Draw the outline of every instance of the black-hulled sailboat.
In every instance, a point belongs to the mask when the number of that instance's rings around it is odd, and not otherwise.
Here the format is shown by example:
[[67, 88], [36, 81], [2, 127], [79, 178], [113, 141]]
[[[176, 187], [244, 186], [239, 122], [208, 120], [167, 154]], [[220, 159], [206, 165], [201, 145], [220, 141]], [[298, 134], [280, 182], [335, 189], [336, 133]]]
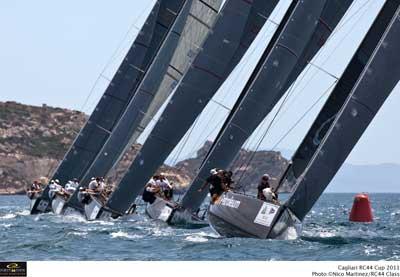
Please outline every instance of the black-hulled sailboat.
[[[228, 0], [213, 31], [204, 48], [204, 52], [200, 54], [194, 63], [194, 67], [187, 73], [170, 104], [162, 115], [163, 120], [157, 123], [153, 131], [144, 145], [140, 154], [142, 158], [152, 156], [150, 162], [140, 170], [141, 180], [150, 177], [173, 150], [176, 145], [208, 103], [242, 58], [277, 5], [279, 1], [270, 1], [256, 0], [252, 3], [245, 2], [238, 0]], [[161, 220], [173, 224], [180, 224], [193, 227], [201, 227], [209, 223], [196, 213], [185, 214], [185, 220], [173, 220], [173, 215], [180, 207], [179, 203], [156, 196], [155, 202], [147, 204], [146, 212], [151, 218]], [[173, 124], [174, 133], [169, 132]], [[196, 92], [199, 97], [193, 97]], [[186, 117], [181, 117], [182, 112]], [[227, 49], [227, 41], [230, 47]], [[176, 121], [180, 123], [175, 125]]]
[[[105, 176], [112, 169], [124, 152], [139, 136], [161, 106], [167, 99], [186, 72], [197, 55], [202, 49], [203, 43], [214, 24], [222, 1], [218, 0], [201, 1], [197, 0], [188, 0], [185, 4], [181, 13], [157, 56], [140, 85], [137, 92], [129, 104], [126, 110], [107, 141], [90, 167], [83, 178], [82, 184], [88, 184], [92, 176]], [[94, 198], [89, 204], [84, 205], [85, 215], [88, 220], [93, 220], [102, 215], [108, 217], [110, 213], [120, 215], [106, 207], [107, 199]], [[78, 209], [80, 205], [77, 197], [72, 197], [68, 205]]]
[[398, 51], [400, 44], [400, 0], [388, 0], [384, 5], [357, 51], [298, 149], [293, 157], [292, 163], [282, 178], [280, 183], [288, 182], [293, 188], [292, 194], [285, 203], [277, 205], [239, 194], [230, 192], [224, 193], [220, 199], [209, 207], [208, 217], [212, 228], [223, 236], [231, 237], [284, 238], [301, 223], [330, 182], [376, 114], [400, 79], [400, 58]]
[[[279, 27], [249, 80], [216, 140], [201, 167], [200, 171], [177, 207], [171, 210], [168, 222], [175, 224], [186, 222], [192, 215], [196, 214], [207, 193], [206, 189], [202, 192], [198, 191], [208, 176], [211, 169], [215, 167], [226, 168], [233, 159], [246, 139], [272, 108], [275, 103], [297, 77], [317, 52], [330, 35], [332, 31], [346, 12], [352, 1], [343, 1], [339, 3], [335, 1], [328, 1], [318, 6], [306, 2], [300, 3], [294, 1], [290, 6]], [[236, 125], [239, 134], [229, 134], [222, 132], [228, 128], [231, 132], [233, 120], [244, 120], [244, 125]], [[236, 116], [236, 112], [244, 110], [247, 111]], [[245, 100], [248, 95], [253, 95], [252, 99]], [[306, 21], [313, 17], [314, 22]], [[221, 138], [227, 139], [221, 143]], [[219, 151], [213, 152], [217, 147]], [[298, 40], [292, 40], [295, 36]], [[283, 38], [289, 38], [286, 42]], [[278, 82], [281, 86], [275, 86]], [[262, 95], [258, 98], [257, 93]], [[227, 152], [223, 151], [226, 147]], [[301, 24], [296, 20], [300, 20]], [[247, 108], [245, 104], [247, 100]]]
[[[257, 1], [253, 3], [239, 0], [228, 0], [225, 4], [213, 30], [204, 45], [203, 50], [196, 58], [172, 97], [169, 103], [127, 173], [111, 197], [107, 205], [113, 210], [123, 214], [135, 200], [142, 191], [147, 181], [168, 156], [174, 147], [189, 128], [224, 81], [239, 62], [276, 5], [278, 1]], [[167, 205], [175, 205], [158, 198], [155, 204], [148, 210], [148, 214], [157, 218], [165, 214], [168, 209]], [[199, 221], [194, 217], [195, 222]]]
[[[185, 0], [161, 0], [156, 2], [148, 17], [128, 52], [99, 102], [91, 115], [53, 175], [52, 180], [58, 179], [63, 186], [70, 180], [83, 177], [87, 169], [91, 164], [109, 136], [111, 132], [125, 110], [127, 104], [133, 96], [137, 86], [143, 78], [146, 69], [154, 58], [166, 36]], [[32, 201], [31, 212], [33, 214], [51, 211], [49, 192], [49, 186], [46, 186], [41, 195]], [[60, 205], [63, 206], [65, 201], [61, 200], [54, 205], [54, 210], [60, 210]]]

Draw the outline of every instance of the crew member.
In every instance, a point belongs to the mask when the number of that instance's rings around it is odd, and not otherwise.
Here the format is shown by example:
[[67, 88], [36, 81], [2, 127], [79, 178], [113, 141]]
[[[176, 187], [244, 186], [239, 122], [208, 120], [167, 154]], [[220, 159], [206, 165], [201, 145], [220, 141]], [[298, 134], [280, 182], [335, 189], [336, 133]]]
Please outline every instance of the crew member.
[[95, 177], [97, 178], [92, 178], [91, 182], [90, 182], [88, 187], [93, 193], [97, 193], [101, 192], [104, 186], [104, 182], [102, 182], [102, 178], [100, 177]]
[[65, 187], [65, 189], [68, 193], [68, 194], [72, 195], [76, 190], [79, 186], [79, 182], [78, 179], [74, 178], [73, 180], [68, 181], [68, 182]]
[[159, 181], [159, 177], [158, 175], [154, 175], [149, 181], [146, 185], [143, 192], [142, 197], [142, 198], [144, 202], [152, 204], [156, 199], [156, 195], [160, 193], [160, 188], [157, 183], [158, 179]]
[[206, 186], [211, 185], [209, 186], [209, 190], [211, 197], [211, 202], [212, 204], [221, 196], [225, 189], [224, 184], [223, 186], [224, 171], [222, 170], [218, 170], [218, 172], [208, 177], [203, 185], [203, 186], [197, 191], [202, 192]]
[[269, 181], [270, 181], [270, 177], [268, 174], [264, 174], [261, 179], [260, 183], [257, 188], [258, 193], [257, 194], [257, 198], [263, 201], [273, 202], [277, 201], [277, 196], [272, 190]]
[[224, 174], [223, 183], [225, 187], [225, 191], [228, 191], [232, 189], [232, 186], [234, 182], [232, 179], [233, 173], [232, 171], [224, 171]]
[[159, 175], [159, 179], [157, 180], [157, 184], [160, 188], [165, 199], [167, 200], [171, 200], [173, 196], [173, 187], [169, 181], [166, 177], [164, 173], [162, 173]]
[[61, 185], [59, 180], [57, 179], [51, 181], [49, 187], [49, 198], [52, 199], [54, 198], [56, 193], [58, 193], [62, 194], [64, 191]]
[[35, 198], [36, 194], [41, 192], [42, 190], [42, 189], [38, 181], [35, 180], [31, 185], [27, 187], [27, 195], [29, 199], [31, 199]]
[[91, 200], [90, 194], [88, 193], [87, 189], [83, 188], [85, 187], [80, 187], [79, 190], [77, 197], [79, 202], [85, 205], [89, 204]]

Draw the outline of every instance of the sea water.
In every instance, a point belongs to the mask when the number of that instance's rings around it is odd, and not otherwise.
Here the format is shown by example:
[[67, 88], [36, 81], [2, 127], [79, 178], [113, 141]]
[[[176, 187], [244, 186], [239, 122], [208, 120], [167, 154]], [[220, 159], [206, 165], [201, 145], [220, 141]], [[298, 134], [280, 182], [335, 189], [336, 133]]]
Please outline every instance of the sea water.
[[138, 260], [142, 261], [155, 260], [209, 260], [213, 261], [230, 260], [374, 260], [400, 260], [400, 194], [370, 194], [375, 220], [371, 224], [349, 223], [348, 218], [354, 194], [324, 194], [304, 221], [302, 233], [297, 237], [294, 233], [289, 240], [265, 240], [242, 238], [221, 238], [208, 227], [200, 229], [184, 229], [172, 227], [148, 218], [141, 207], [138, 215], [128, 219], [88, 222], [80, 215], [58, 216], [53, 214], [29, 215], [29, 202], [25, 196], [0, 196], [0, 260]]

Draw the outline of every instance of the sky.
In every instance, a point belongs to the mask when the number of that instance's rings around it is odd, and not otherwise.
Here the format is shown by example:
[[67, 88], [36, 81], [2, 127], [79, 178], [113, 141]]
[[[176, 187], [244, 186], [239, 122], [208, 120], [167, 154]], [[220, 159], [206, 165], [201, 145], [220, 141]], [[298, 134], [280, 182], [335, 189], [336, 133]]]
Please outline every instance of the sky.
[[[88, 0], [84, 1], [72, 0], [65, 1], [37, 0], [0, 1], [0, 36], [2, 40], [0, 47], [0, 101], [15, 101], [27, 104], [40, 105], [44, 103], [48, 105], [91, 112], [152, 7], [154, 0]], [[248, 149], [269, 149], [282, 150], [287, 155], [297, 147], [326, 99], [335, 80], [330, 74], [339, 78], [382, 5], [384, 0], [356, 0], [354, 4], [340, 24], [332, 37], [294, 85], [289, 98], [264, 140], [259, 141], [277, 111], [276, 108], [245, 145]], [[186, 143], [181, 143], [167, 161], [171, 162], [193, 155], [206, 139], [213, 139], [229, 110], [222, 108], [218, 103], [231, 107], [276, 28], [270, 21], [265, 26], [243, 60], [207, 107], [197, 122]], [[400, 89], [398, 85], [386, 102], [347, 160], [348, 163], [361, 164], [400, 163], [400, 148], [397, 144], [400, 133], [400, 117], [398, 113], [398, 103], [400, 103]], [[290, 1], [282, 0], [270, 18], [275, 22], [280, 20]], [[283, 136], [314, 103], [317, 103], [302, 121], [277, 145]], [[151, 125], [140, 139], [142, 143], [151, 128]]]

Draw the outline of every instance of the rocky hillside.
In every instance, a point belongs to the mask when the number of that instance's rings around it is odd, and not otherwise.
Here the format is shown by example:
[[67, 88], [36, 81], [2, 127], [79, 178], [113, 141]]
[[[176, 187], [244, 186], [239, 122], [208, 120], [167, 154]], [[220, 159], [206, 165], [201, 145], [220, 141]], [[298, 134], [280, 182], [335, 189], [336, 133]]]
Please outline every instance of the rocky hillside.
[[[45, 106], [39, 107], [24, 105], [13, 102], [0, 103], [0, 194], [10, 194], [23, 193], [26, 185], [41, 176], [49, 176], [62, 158], [88, 117], [81, 112]], [[236, 174], [237, 179], [241, 179], [241, 184], [245, 184], [250, 187], [254, 187], [261, 175], [267, 172], [274, 177], [278, 177], [287, 165], [287, 161], [277, 152], [260, 151], [256, 153], [242, 150], [238, 160], [232, 169]], [[198, 152], [196, 157], [179, 162], [175, 167], [164, 166], [160, 169], [182, 190], [189, 184], [202, 160], [210, 147], [212, 142], [207, 142]], [[141, 146], [135, 145], [124, 157], [110, 177], [110, 181], [115, 182], [120, 179]], [[247, 161], [252, 158], [251, 162], [247, 167]], [[244, 170], [247, 174], [242, 174]]]

